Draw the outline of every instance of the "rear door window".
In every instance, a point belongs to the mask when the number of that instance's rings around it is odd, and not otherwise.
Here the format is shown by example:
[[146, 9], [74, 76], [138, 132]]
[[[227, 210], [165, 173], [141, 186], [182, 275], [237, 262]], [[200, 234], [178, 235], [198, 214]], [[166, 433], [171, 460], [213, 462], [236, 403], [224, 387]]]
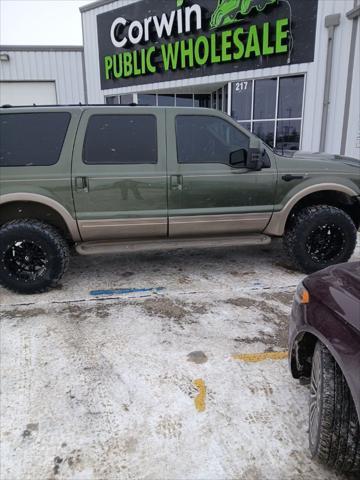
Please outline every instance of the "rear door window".
[[83, 159], [84, 163], [92, 165], [157, 164], [157, 124], [156, 117], [152, 115], [112, 115], [94, 115], [90, 118], [87, 129], [86, 134], [83, 153]]
[[71, 117], [70, 113], [66, 112], [42, 112], [40, 113], [12, 113], [0, 115], [0, 167], [6, 167], [29, 166], [48, 166], [56, 164], [59, 159], [64, 142]]

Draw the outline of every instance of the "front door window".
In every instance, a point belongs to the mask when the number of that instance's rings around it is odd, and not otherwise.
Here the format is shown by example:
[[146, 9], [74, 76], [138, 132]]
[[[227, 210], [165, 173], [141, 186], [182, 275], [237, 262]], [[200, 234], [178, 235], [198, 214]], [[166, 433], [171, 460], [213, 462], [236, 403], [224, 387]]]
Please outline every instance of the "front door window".
[[249, 148], [249, 137], [228, 122], [218, 117], [201, 115], [197, 116], [185, 116], [177, 116], [176, 123], [177, 149], [178, 163], [188, 164], [207, 163], [217, 163], [229, 165], [230, 161], [230, 154], [236, 150]]

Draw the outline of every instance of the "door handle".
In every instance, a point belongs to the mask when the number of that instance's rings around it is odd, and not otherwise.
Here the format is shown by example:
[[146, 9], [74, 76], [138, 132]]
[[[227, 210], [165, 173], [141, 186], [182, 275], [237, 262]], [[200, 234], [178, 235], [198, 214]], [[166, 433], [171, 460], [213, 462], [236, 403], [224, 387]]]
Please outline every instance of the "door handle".
[[171, 175], [170, 178], [170, 189], [174, 191], [182, 191], [183, 187], [183, 179], [182, 175]]
[[290, 174], [282, 176], [282, 179], [287, 182], [289, 182], [293, 180], [300, 180], [304, 179], [304, 176], [302, 175], [293, 175]]
[[88, 178], [86, 177], [76, 177], [75, 180], [75, 187], [76, 191], [80, 191], [87, 192], [89, 191], [89, 187]]

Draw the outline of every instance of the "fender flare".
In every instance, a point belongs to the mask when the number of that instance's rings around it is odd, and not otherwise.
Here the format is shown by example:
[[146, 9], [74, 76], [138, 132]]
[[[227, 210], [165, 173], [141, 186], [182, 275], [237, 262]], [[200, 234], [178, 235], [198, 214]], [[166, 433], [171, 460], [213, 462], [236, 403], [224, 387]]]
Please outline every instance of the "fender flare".
[[271, 236], [283, 236], [287, 220], [291, 212], [298, 202], [310, 194], [323, 191], [334, 191], [347, 194], [352, 197], [357, 197], [358, 193], [350, 187], [343, 185], [332, 183], [323, 183], [304, 188], [293, 196], [286, 204], [282, 210], [278, 212], [274, 212], [269, 224], [263, 234], [267, 234]]
[[[289, 357], [290, 369], [292, 372], [291, 361], [294, 354], [296, 358], [295, 348], [296, 349], [295, 345], [300, 344], [302, 339], [305, 334], [309, 334], [313, 336], [318, 341], [324, 344], [331, 354], [338, 365], [346, 381], [352, 396], [355, 398], [356, 392], [356, 386], [351, 380], [346, 373], [346, 369], [341, 357], [338, 352], [333, 346], [331, 342], [328, 337], [311, 325], [298, 331], [296, 337], [294, 338], [289, 350]], [[355, 405], [358, 415], [360, 422], [360, 413], [359, 404], [355, 401]]]
[[4, 205], [8, 203], [17, 202], [29, 202], [36, 203], [47, 206], [57, 212], [61, 217], [65, 223], [72, 237], [73, 241], [77, 242], [82, 240], [81, 239], [78, 228], [77, 222], [65, 207], [55, 200], [49, 197], [38, 194], [28, 193], [11, 193], [0, 196], [0, 205]]

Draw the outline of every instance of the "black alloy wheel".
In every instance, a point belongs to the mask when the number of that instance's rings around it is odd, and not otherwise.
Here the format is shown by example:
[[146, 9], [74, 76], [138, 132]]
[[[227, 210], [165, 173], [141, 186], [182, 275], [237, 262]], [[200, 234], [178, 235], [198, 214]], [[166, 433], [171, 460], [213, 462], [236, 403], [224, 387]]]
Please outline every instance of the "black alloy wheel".
[[22, 240], [20, 241], [16, 241], [8, 245], [7, 249], [5, 250], [3, 263], [9, 274], [14, 276], [19, 280], [26, 282], [35, 280], [43, 276], [46, 270], [48, 262], [48, 256], [41, 246], [38, 245], [31, 241]]
[[56, 286], [65, 272], [69, 261], [69, 247], [65, 239], [55, 227], [33, 219], [20, 219], [8, 223], [0, 227], [0, 285], [17, 293], [30, 294], [44, 292]]
[[310, 233], [306, 242], [306, 249], [310, 257], [314, 262], [321, 263], [331, 262], [339, 256], [343, 250], [345, 245], [345, 235], [344, 230], [337, 225], [333, 224], [324, 224], [317, 227]]

